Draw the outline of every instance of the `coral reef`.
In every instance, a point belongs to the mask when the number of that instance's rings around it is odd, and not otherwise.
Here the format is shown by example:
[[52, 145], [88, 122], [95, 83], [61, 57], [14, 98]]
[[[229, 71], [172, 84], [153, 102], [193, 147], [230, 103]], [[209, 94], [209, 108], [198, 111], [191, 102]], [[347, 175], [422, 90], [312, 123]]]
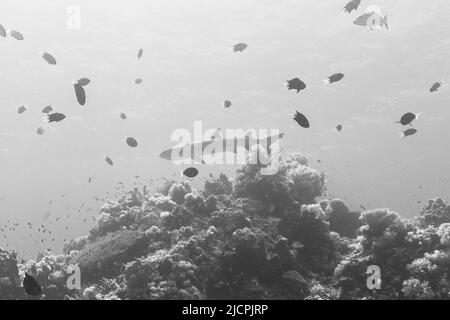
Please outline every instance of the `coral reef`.
[[[42, 285], [42, 299], [84, 299], [88, 300], [147, 299], [297, 299], [320, 300], [355, 299], [449, 299], [450, 243], [450, 206], [440, 199], [431, 200], [413, 220], [402, 219], [399, 214], [388, 209], [379, 209], [353, 213], [343, 201], [335, 199], [317, 201], [325, 189], [325, 175], [309, 167], [307, 159], [298, 153], [281, 160], [279, 171], [271, 176], [261, 175], [262, 166], [248, 163], [239, 168], [233, 183], [224, 175], [207, 179], [203, 190], [199, 191], [192, 188], [188, 182], [169, 181], [156, 193], [150, 195], [145, 187], [142, 191], [135, 188], [116, 202], [106, 203], [99, 211], [95, 226], [88, 235], [73, 240], [65, 245], [61, 255], [40, 254], [37, 259], [18, 263], [15, 253], [0, 249], [0, 299], [26, 299], [20, 279], [27, 271]], [[71, 289], [66, 286], [72, 264], [81, 269], [81, 289]], [[369, 271], [374, 265], [381, 271], [378, 289], [368, 286]]]

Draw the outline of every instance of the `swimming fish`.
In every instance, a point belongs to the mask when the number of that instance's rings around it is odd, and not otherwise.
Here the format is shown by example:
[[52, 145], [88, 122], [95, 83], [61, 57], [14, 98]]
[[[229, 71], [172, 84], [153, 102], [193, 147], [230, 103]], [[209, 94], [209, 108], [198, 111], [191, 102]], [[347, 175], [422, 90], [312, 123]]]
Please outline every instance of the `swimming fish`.
[[354, 10], [357, 11], [360, 4], [361, 4], [361, 0], [351, 0], [351, 1], [347, 3], [347, 4], [344, 8], [344, 10], [345, 12], [350, 13]]
[[39, 135], [43, 135], [45, 132], [44, 128], [40, 127], [38, 127], [37, 130], [37, 134]]
[[77, 82], [77, 84], [83, 87], [89, 85], [91, 81], [90, 80], [89, 78], [80, 78]]
[[243, 52], [246, 48], [247, 50], [248, 45], [245, 43], [239, 43], [235, 45], [232, 48], [233, 52]]
[[343, 127], [340, 123], [339, 126], [338, 124], [336, 128], [338, 132], [342, 131]]
[[135, 84], [138, 85], [143, 83], [143, 80], [140, 78], [139, 78], [135, 80]]
[[27, 295], [34, 296], [39, 296], [42, 294], [41, 287], [37, 281], [30, 275], [27, 273], [25, 273], [25, 276], [23, 280], [23, 286]]
[[10, 33], [11, 36], [17, 40], [24, 40], [24, 39], [23, 35], [19, 32], [15, 30], [11, 30]]
[[209, 140], [191, 143], [187, 143], [183, 145], [168, 149], [160, 153], [160, 158], [172, 161], [186, 160], [190, 159], [199, 163], [205, 163], [204, 158], [205, 156], [209, 156], [213, 154], [219, 154], [232, 153], [237, 154], [242, 148], [248, 151], [256, 147], [263, 147], [269, 152], [272, 145], [276, 142], [284, 137], [283, 133], [276, 135], [263, 138], [254, 138], [250, 131], [240, 136], [215, 138], [213, 137]]
[[80, 105], [84, 106], [86, 102], [86, 94], [84, 89], [80, 84], [76, 83], [74, 84], [74, 88], [77, 100]]
[[136, 139], [132, 137], [127, 137], [125, 140], [128, 146], [133, 147], [133, 148], [137, 147], [138, 144]]
[[55, 57], [48, 53], [49, 52], [44, 52], [42, 55], [42, 57], [47, 63], [52, 65], [56, 65], [56, 62], [57, 64]]
[[232, 107], [230, 106], [232, 105], [231, 101], [227, 100], [226, 99], [223, 103], [223, 107], [226, 108]]
[[409, 112], [405, 114], [401, 117], [401, 119], [398, 123], [402, 124], [404, 126], [408, 125], [412, 125], [412, 122], [418, 118], [420, 114], [416, 114]]
[[388, 14], [383, 17], [378, 13], [372, 12], [361, 15], [354, 22], [355, 25], [364, 26], [369, 28], [372, 30], [376, 29], [381, 28], [384, 26], [388, 29], [389, 29], [388, 20]]
[[143, 49], [141, 49], [143, 48], [139, 49], [138, 54], [138, 59], [140, 59], [143, 55]]
[[198, 169], [194, 168], [195, 167], [191, 167], [189, 168], [188, 168], [183, 171], [183, 175], [189, 178], [192, 178], [196, 177], [199, 173]]
[[308, 120], [305, 115], [302, 114], [297, 111], [293, 119], [302, 127], [305, 128], [310, 128], [310, 124]]
[[19, 115], [20, 114], [24, 113], [27, 109], [25, 106], [20, 106], [22, 107], [19, 107], [17, 111]]
[[121, 113], [120, 116], [120, 118], [124, 120], [128, 118], [127, 117], [125, 113]]
[[67, 117], [64, 114], [60, 113], [51, 113], [53, 114], [49, 114], [47, 118], [48, 120], [48, 122], [59, 122], [65, 119]]
[[326, 84], [329, 84], [341, 81], [344, 77], [344, 74], [342, 73], [338, 73], [331, 75], [331, 76], [324, 80], [322, 81]]
[[297, 94], [298, 93], [302, 90], [306, 89], [307, 86], [306, 85], [303, 81], [298, 78], [295, 78], [291, 80], [287, 80], [286, 85], [289, 91], [290, 90], [297, 90]]
[[48, 106], [47, 106], [42, 109], [42, 113], [49, 114], [52, 110], [53, 112], [53, 109], [51, 105], [50, 105]]
[[410, 128], [412, 129], [409, 129], [405, 131], [402, 133], [402, 137], [406, 137], [405, 138], [409, 136], [415, 135], [418, 131], [419, 130], [414, 129]]
[[0, 23], [0, 36], [2, 37], [6, 37], [7, 34], [5, 29]]
[[437, 92], [442, 85], [443, 81], [438, 82], [434, 83], [430, 89], [430, 91], [431, 93], [436, 92]]

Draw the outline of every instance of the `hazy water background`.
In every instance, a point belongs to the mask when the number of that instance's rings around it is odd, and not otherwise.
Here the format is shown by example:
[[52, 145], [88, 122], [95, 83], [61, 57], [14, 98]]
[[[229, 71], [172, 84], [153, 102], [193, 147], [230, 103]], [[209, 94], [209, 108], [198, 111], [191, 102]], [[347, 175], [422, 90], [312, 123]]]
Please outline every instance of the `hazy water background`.
[[[15, 232], [2, 233], [0, 244], [34, 257], [38, 249], [61, 249], [64, 240], [86, 234], [93, 223], [81, 223], [82, 218], [94, 216], [100, 205], [93, 197], [113, 193], [118, 181], [123, 181], [129, 189], [136, 183], [146, 183], [151, 179], [178, 174], [180, 168], [158, 158], [159, 151], [171, 146], [170, 135], [177, 128], [192, 129], [194, 121], [202, 120], [206, 128], [278, 128], [287, 133], [283, 145], [286, 152], [301, 151], [310, 156], [312, 166], [327, 172], [329, 194], [344, 199], [355, 210], [361, 205], [368, 208], [389, 207], [410, 218], [422, 206], [416, 202], [437, 196], [449, 199], [448, 191], [449, 165], [449, 90], [444, 86], [439, 93], [432, 95], [427, 91], [434, 82], [449, 78], [450, 70], [450, 3], [445, 0], [405, 0], [368, 2], [364, 0], [358, 12], [347, 15], [340, 12], [346, 0], [313, 1], [223, 0], [130, 0], [126, 1], [2, 0], [0, 4], [0, 25], [23, 32], [25, 41], [0, 38], [0, 211], [0, 226], [9, 220], [21, 223]], [[372, 4], [379, 5], [389, 16], [391, 29], [373, 32], [351, 23]], [[54, 243], [49, 235], [43, 243], [35, 237], [28, 238], [24, 225], [28, 220], [38, 225], [47, 211], [51, 212], [49, 229], [57, 236]], [[420, 134], [407, 139], [400, 139], [401, 127], [395, 123], [407, 111], [423, 113], [416, 126]], [[37, 127], [43, 125], [41, 109], [50, 103], [68, 119], [53, 125], [45, 124], [46, 135], [36, 135]], [[70, 82], [81, 77], [90, 77], [93, 83], [87, 88], [87, 104], [83, 107], [77, 105]], [[81, 30], [69, 30], [66, 26], [68, 5], [78, 5], [81, 9]], [[284, 89], [282, 82], [298, 76], [308, 84], [308, 90], [297, 95]], [[290, 113], [294, 108], [310, 117], [312, 129], [302, 130], [292, 121]], [[344, 82], [325, 87], [320, 80], [336, 72], [345, 72]], [[235, 167], [200, 166], [201, 175], [223, 171], [231, 175]], [[248, 42], [249, 47], [243, 54], [234, 54], [228, 49], [237, 42]], [[58, 66], [47, 65], [39, 55], [43, 49], [56, 57]], [[139, 148], [131, 150], [123, 141], [127, 135], [138, 138]], [[108, 167], [102, 158], [106, 153], [115, 161], [115, 167]], [[225, 98], [233, 101], [231, 109], [223, 109], [221, 103]], [[136, 55], [141, 46], [145, 50], [143, 59], [138, 61]], [[28, 111], [18, 116], [17, 107], [27, 105]], [[138, 76], [145, 81], [140, 87], [132, 84]], [[340, 122], [345, 129], [339, 135], [334, 128]], [[129, 116], [125, 122], [118, 117], [123, 111]], [[83, 201], [85, 206], [77, 212]]]

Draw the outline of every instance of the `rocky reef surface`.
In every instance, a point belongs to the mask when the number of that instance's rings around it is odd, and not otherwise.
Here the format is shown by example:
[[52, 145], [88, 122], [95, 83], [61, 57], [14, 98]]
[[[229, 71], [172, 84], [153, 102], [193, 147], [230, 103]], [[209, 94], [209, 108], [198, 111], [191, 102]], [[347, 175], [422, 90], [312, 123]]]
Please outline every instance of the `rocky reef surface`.
[[[96, 225], [88, 235], [74, 240], [65, 246], [62, 255], [41, 255], [37, 259], [18, 263], [15, 253], [0, 249], [0, 299], [26, 299], [20, 281], [26, 271], [42, 285], [43, 299], [310, 299], [319, 300], [342, 299], [448, 299], [450, 291], [449, 277], [450, 265], [450, 206], [441, 199], [430, 200], [414, 219], [404, 219], [398, 214], [388, 209], [378, 209], [361, 212], [352, 212], [343, 201], [336, 199], [318, 201], [325, 189], [325, 175], [308, 166], [308, 160], [300, 154], [293, 154], [282, 160], [277, 175], [261, 176], [259, 165], [247, 164], [239, 168], [232, 182], [225, 175], [207, 180], [203, 190], [194, 190], [188, 182], [169, 182], [155, 194], [142, 193], [135, 189], [118, 202], [109, 202], [100, 209]], [[82, 285], [80, 289], [68, 288], [67, 283], [71, 264], [80, 267]], [[369, 266], [377, 266], [381, 272], [377, 288], [368, 286]]]

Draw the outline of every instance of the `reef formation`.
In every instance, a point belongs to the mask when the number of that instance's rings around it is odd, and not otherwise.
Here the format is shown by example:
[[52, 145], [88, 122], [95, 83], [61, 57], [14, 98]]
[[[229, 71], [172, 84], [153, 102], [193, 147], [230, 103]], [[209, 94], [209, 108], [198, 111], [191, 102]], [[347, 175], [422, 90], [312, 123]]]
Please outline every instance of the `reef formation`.
[[[154, 195], [135, 189], [120, 201], [107, 203], [100, 209], [96, 225], [87, 236], [76, 239], [65, 245], [62, 255], [41, 254], [37, 259], [19, 263], [14, 252], [0, 250], [0, 299], [26, 299], [20, 280], [27, 271], [42, 285], [43, 299], [297, 299], [320, 300], [357, 299], [448, 299], [450, 291], [449, 277], [450, 265], [450, 206], [441, 199], [430, 200], [414, 219], [405, 219], [389, 209], [378, 209], [361, 212], [352, 212], [343, 201], [337, 199], [321, 200], [326, 187], [324, 174], [308, 166], [308, 160], [300, 154], [292, 154], [281, 161], [278, 173], [270, 176], [261, 175], [261, 165], [247, 163], [240, 168], [232, 181], [224, 175], [206, 180], [204, 190], [196, 190], [187, 182], [169, 182]], [[79, 290], [67, 287], [70, 265], [78, 265], [81, 271], [82, 286]], [[376, 266], [381, 270], [378, 288], [368, 286], [369, 266]]]

